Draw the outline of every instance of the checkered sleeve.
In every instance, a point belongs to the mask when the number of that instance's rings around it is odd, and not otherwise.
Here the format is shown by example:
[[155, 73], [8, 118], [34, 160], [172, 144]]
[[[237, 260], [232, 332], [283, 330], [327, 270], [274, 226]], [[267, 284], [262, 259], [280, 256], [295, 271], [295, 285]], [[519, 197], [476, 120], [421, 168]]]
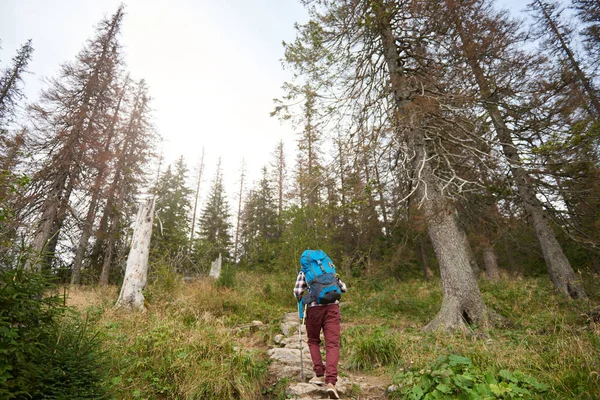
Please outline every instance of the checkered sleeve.
[[296, 299], [300, 300], [304, 292], [307, 288], [308, 286], [306, 282], [305, 275], [302, 271], [299, 271], [295, 285], [293, 292]]

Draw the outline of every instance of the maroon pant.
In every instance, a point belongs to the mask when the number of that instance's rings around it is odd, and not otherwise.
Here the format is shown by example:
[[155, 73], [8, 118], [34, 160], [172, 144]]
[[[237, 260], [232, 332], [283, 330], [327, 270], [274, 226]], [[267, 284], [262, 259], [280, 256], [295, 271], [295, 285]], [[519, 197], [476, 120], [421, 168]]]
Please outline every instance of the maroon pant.
[[[306, 311], [306, 328], [308, 340], [308, 344], [313, 364], [313, 370], [317, 376], [325, 376], [326, 383], [336, 384], [338, 375], [337, 368], [339, 358], [340, 318], [339, 304], [331, 304], [331, 305], [308, 307]], [[320, 348], [320, 332], [322, 328], [325, 340], [326, 356], [326, 365], [323, 364]]]

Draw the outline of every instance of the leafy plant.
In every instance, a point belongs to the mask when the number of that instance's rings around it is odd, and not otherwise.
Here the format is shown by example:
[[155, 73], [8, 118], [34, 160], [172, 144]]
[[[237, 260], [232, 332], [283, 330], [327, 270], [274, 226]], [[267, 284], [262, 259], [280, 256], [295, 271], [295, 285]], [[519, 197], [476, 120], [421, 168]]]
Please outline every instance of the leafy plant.
[[539, 382], [534, 378], [519, 371], [512, 372], [504, 369], [497, 372], [488, 371], [482, 372], [474, 365], [470, 359], [459, 355], [452, 354], [439, 357], [428, 370], [413, 370], [402, 372], [394, 377], [394, 381], [399, 385], [400, 391], [406, 398], [414, 400], [427, 399], [459, 398], [466, 399], [490, 399], [533, 398], [549, 390], [549, 386]]

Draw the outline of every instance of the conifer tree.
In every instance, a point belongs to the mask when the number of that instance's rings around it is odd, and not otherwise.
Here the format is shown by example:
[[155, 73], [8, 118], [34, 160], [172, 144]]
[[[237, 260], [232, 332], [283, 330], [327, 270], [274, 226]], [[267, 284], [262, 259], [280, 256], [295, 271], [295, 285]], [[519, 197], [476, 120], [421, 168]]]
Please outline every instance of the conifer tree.
[[435, 58], [442, 44], [435, 41], [444, 39], [430, 36], [432, 27], [424, 17], [425, 2], [413, 1], [400, 3], [386, 0], [356, 1], [328, 0], [324, 1], [306, 1], [311, 21], [298, 27], [296, 42], [286, 45], [286, 61], [314, 85], [321, 84], [331, 93], [329, 97], [339, 100], [335, 105], [346, 108], [340, 112], [358, 113], [370, 118], [369, 110], [378, 105], [382, 111], [383, 122], [392, 130], [394, 149], [402, 158], [412, 185], [411, 194], [422, 208], [431, 241], [438, 259], [442, 278], [443, 299], [441, 311], [425, 329], [467, 330], [467, 324], [475, 323], [487, 327], [496, 317], [485, 305], [469, 262], [466, 235], [458, 223], [456, 208], [451, 195], [469, 183], [459, 174], [468, 167], [468, 162], [477, 162], [479, 151], [476, 147], [461, 145], [474, 140], [459, 126], [460, 116], [455, 113], [457, 99], [448, 93], [451, 88], [444, 74], [444, 60]]
[[529, 3], [529, 7], [534, 11], [539, 27], [538, 33], [540, 37], [546, 38], [546, 45], [552, 53], [556, 54], [559, 62], [564, 69], [568, 76], [573, 76], [573, 80], [577, 81], [583, 93], [587, 96], [590, 112], [596, 119], [600, 118], [600, 98], [582, 64], [575, 54], [572, 43], [573, 29], [566, 23], [562, 19], [561, 15], [564, 10], [556, 0], [534, 0]]
[[89, 162], [90, 151], [100, 146], [105, 137], [107, 124], [111, 118], [115, 100], [114, 91], [121, 61], [119, 50], [118, 36], [123, 16], [123, 8], [121, 7], [108, 19], [102, 20], [93, 39], [89, 40], [84, 48], [78, 55], [74, 63], [66, 63], [62, 65], [58, 78], [50, 80], [50, 87], [42, 92], [40, 102], [31, 107], [36, 136], [33, 145], [34, 152], [44, 156], [41, 160], [42, 164], [33, 177], [39, 200], [36, 208], [41, 216], [36, 222], [31, 247], [33, 254], [42, 256], [41, 263], [36, 263], [35, 258], [31, 258], [26, 267], [39, 269], [43, 265], [48, 265], [58, 242], [62, 226], [69, 212], [71, 195], [80, 184]]
[[221, 169], [221, 161], [219, 160], [215, 176], [208, 197], [207, 201], [201, 213], [199, 224], [199, 242], [195, 253], [201, 252], [198, 256], [204, 263], [214, 260], [221, 254], [225, 261], [229, 256], [229, 252], [232, 246], [231, 231], [231, 224], [230, 220], [231, 214], [225, 191]]
[[105, 203], [102, 216], [95, 234], [95, 243], [90, 257], [92, 268], [101, 269], [99, 280], [100, 285], [107, 285], [119, 242], [123, 235], [124, 230], [137, 211], [136, 196], [146, 182], [147, 166], [153, 158], [156, 135], [150, 121], [150, 99], [147, 86], [144, 80], [140, 80], [131, 90], [130, 109], [119, 132], [118, 141], [115, 152], [116, 163], [104, 195]]
[[238, 196], [238, 207], [236, 215], [235, 238], [234, 244], [233, 255], [233, 260], [236, 264], [238, 260], [238, 248], [240, 236], [240, 229], [241, 225], [240, 225], [242, 210], [242, 202], [244, 190], [244, 181], [246, 172], [245, 169], [245, 164], [244, 160], [242, 160], [240, 180], [240, 186]]
[[15, 248], [14, 241], [17, 230], [21, 224], [20, 210], [24, 207], [24, 195], [25, 187], [29, 177], [17, 172], [17, 166], [21, 163], [26, 135], [26, 130], [22, 129], [15, 133], [8, 130], [8, 124], [14, 119], [16, 107], [23, 97], [22, 88], [22, 77], [32, 56], [33, 50], [30, 39], [19, 49], [11, 64], [0, 72], [0, 245], [1, 259], [10, 260]]
[[26, 71], [27, 66], [31, 59], [33, 51], [32, 43], [31, 39], [22, 45], [13, 59], [11, 65], [3, 70], [0, 75], [0, 132], [3, 128], [5, 123], [11, 118], [14, 113], [15, 108], [19, 100], [23, 98], [22, 88], [19, 86], [22, 82], [23, 75]]
[[[481, 97], [482, 104], [490, 116], [499, 143], [508, 162], [520, 197], [529, 215], [545, 259], [549, 274], [554, 285], [564, 294], [573, 298], [585, 298], [586, 294], [581, 283], [573, 270], [549, 224], [543, 208], [531, 184], [531, 179], [522, 165], [521, 158], [515, 145], [514, 135], [500, 109], [501, 95], [495, 88], [501, 86], [502, 72], [509, 69], [499, 63], [499, 68], [484, 67], [484, 63], [489, 62], [485, 57], [490, 55], [505, 60], [513, 60], [512, 67], [519, 65], [517, 58], [520, 54], [512, 50], [511, 45], [517, 40], [514, 25], [499, 15], [492, 15], [484, 0], [477, 0], [465, 2], [459, 5], [455, 0], [446, 0], [445, 3], [448, 8], [448, 14], [453, 20], [458, 38], [462, 44], [462, 54], [471, 69]], [[480, 38], [488, 39], [481, 42]]]
[[243, 254], [246, 262], [249, 266], [268, 265], [276, 257], [275, 245], [279, 236], [278, 216], [277, 205], [270, 181], [267, 166], [263, 167], [261, 178], [247, 197], [244, 207], [242, 223], [242, 232]]
[[286, 164], [285, 151], [283, 140], [280, 140], [275, 149], [273, 155], [273, 160], [271, 164], [271, 169], [273, 172], [273, 181], [275, 182], [275, 186], [277, 190], [277, 196], [278, 216], [281, 217], [285, 204], [284, 199], [286, 188], [287, 168]]
[[578, 17], [585, 25], [582, 34], [584, 38], [584, 45], [594, 65], [597, 66], [600, 64], [600, 3], [596, 0], [572, 0], [572, 4]]
[[114, 150], [113, 139], [118, 128], [119, 118], [121, 111], [121, 107], [129, 82], [129, 77], [126, 77], [119, 95], [113, 114], [113, 118], [107, 128], [107, 132], [103, 149], [95, 155], [95, 161], [93, 166], [96, 168], [97, 172], [94, 182], [90, 189], [91, 195], [86, 216], [83, 222], [82, 230], [72, 267], [71, 284], [79, 284], [81, 280], [81, 270], [84, 257], [88, 247], [90, 237], [92, 233], [97, 211], [111, 163], [114, 161]]
[[187, 169], [182, 155], [174, 164], [173, 168], [169, 165], [166, 170], [159, 179], [156, 187], [154, 191], [156, 198], [156, 211], [155, 226], [153, 229], [152, 246], [153, 252], [163, 255], [168, 255], [173, 256], [179, 253], [183, 253], [188, 248], [189, 214], [191, 210], [190, 196], [192, 195], [192, 190], [187, 187]]
[[194, 203], [192, 215], [190, 232], [189, 241], [190, 245], [192, 245], [194, 237], [195, 231], [195, 227], [197, 216], [197, 209], [199, 197], [201, 183], [204, 167], [204, 149], [203, 147], [201, 158], [198, 167], [198, 175], [196, 181], [196, 187], [194, 199]]

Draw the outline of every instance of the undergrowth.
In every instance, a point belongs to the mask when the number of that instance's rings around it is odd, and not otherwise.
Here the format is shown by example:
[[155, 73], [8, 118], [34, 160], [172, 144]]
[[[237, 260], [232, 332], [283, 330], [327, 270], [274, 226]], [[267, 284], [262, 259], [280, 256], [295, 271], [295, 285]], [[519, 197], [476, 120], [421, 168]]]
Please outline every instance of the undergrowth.
[[[403, 385], [395, 395], [414, 396], [432, 396], [437, 391], [446, 398], [457, 398], [471, 390], [478, 390], [482, 398], [508, 398], [512, 395], [553, 399], [600, 399], [600, 328], [585, 315], [600, 300], [596, 286], [589, 286], [590, 302], [569, 301], [555, 292], [547, 278], [506, 277], [495, 283], [481, 281], [480, 286], [486, 304], [510, 320], [510, 328], [476, 331], [470, 335], [421, 332], [421, 328], [436, 315], [441, 304], [440, 282], [415, 280], [401, 282], [393, 279], [375, 280], [342, 276], [350, 291], [342, 299], [342, 331], [340, 371], [355, 371], [386, 378], [390, 384]], [[88, 313], [92, 328], [101, 332], [99, 337], [110, 360], [105, 386], [118, 399], [150, 398], [219, 399], [285, 398], [284, 385], [269, 381], [265, 348], [270, 345], [284, 314], [295, 311], [296, 303], [291, 293], [296, 275], [293, 269], [276, 273], [238, 269], [225, 280], [227, 285], [207, 278], [188, 283], [175, 279], [153, 282], [145, 292], [148, 310], [147, 314], [130, 314], [112, 310], [118, 289], [83, 288], [71, 291], [69, 301]], [[257, 332], [234, 329], [258, 319], [266, 325]], [[258, 341], [263, 345], [250, 346]]]

